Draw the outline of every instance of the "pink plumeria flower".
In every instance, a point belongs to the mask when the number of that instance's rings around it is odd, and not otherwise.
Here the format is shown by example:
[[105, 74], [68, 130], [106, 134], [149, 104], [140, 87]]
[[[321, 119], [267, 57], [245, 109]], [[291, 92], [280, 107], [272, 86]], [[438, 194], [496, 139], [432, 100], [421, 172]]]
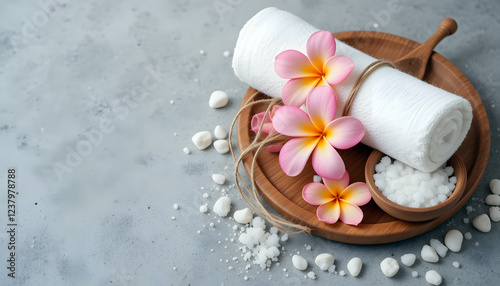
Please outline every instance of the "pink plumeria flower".
[[[261, 132], [267, 135], [277, 132], [276, 131], [273, 126], [272, 122], [275, 112], [282, 106], [278, 105], [274, 105], [271, 109], [268, 115], [264, 119], [265, 111], [256, 114], [252, 117], [251, 124], [251, 130], [257, 134], [261, 125], [263, 126]], [[266, 150], [270, 152], [280, 152], [281, 148], [282, 148], [283, 144], [277, 144], [271, 145], [266, 147]], [[264, 120], [264, 124], [261, 123]]]
[[357, 225], [363, 220], [363, 213], [359, 206], [363, 206], [369, 202], [371, 198], [370, 193], [365, 183], [357, 182], [349, 185], [349, 176], [347, 170], [339, 180], [330, 180], [323, 178], [324, 183], [310, 183], [305, 186], [302, 193], [304, 200], [310, 204], [319, 206], [316, 212], [319, 220], [329, 224], [336, 223], [339, 219], [346, 224], [353, 225]]
[[350, 58], [340, 55], [335, 55], [336, 49], [336, 44], [335, 39], [331, 33], [326, 31], [318, 31], [311, 35], [307, 42], [306, 47], [307, 56], [296, 50], [287, 50], [282, 52], [276, 56], [274, 68], [277, 74], [281, 77], [286, 79], [290, 79], [283, 88], [282, 97], [285, 104], [300, 107], [306, 102], [306, 98], [315, 87], [323, 85], [329, 86], [337, 84], [343, 81], [350, 73], [354, 67], [354, 63]]
[[317, 174], [328, 179], [337, 179], [343, 176], [345, 172], [345, 166], [341, 157], [335, 148], [342, 149], [350, 148], [359, 143], [365, 134], [365, 130], [361, 122], [354, 117], [346, 116], [335, 119], [336, 107], [336, 97], [331, 87], [320, 86], [313, 89], [307, 98], [306, 105], [307, 113], [295, 106], [284, 106], [278, 109], [274, 115], [272, 122], [276, 131], [287, 136], [296, 137], [289, 140], [282, 148], [279, 155], [279, 162], [284, 172], [289, 176], [296, 176], [302, 172], [311, 154], [312, 154], [312, 165]]

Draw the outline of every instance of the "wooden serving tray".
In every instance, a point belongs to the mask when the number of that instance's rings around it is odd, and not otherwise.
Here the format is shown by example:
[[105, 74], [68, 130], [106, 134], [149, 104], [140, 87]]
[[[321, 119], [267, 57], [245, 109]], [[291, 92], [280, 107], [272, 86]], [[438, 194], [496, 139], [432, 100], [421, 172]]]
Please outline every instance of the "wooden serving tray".
[[[463, 196], [453, 208], [443, 216], [424, 222], [408, 222], [397, 219], [384, 212], [372, 201], [362, 207], [365, 219], [357, 226], [350, 226], [341, 222], [331, 225], [319, 221], [315, 212], [317, 207], [306, 203], [302, 197], [302, 188], [308, 183], [312, 182], [314, 173], [310, 160], [300, 175], [292, 178], [283, 173], [278, 162], [278, 154], [261, 151], [258, 158], [255, 171], [255, 179], [260, 193], [270, 206], [287, 219], [310, 227], [313, 234], [337, 241], [358, 244], [379, 244], [402, 240], [413, 237], [433, 229], [455, 214], [471, 197], [481, 180], [488, 160], [490, 145], [490, 131], [487, 115], [480, 97], [470, 82], [459, 69], [441, 55], [434, 52], [429, 60], [427, 72], [424, 80], [434, 85], [465, 98], [471, 103], [473, 110], [473, 119], [471, 128], [466, 138], [456, 154], [463, 160], [467, 169], [468, 181]], [[336, 38], [376, 58], [390, 60], [398, 59], [418, 47], [420, 43], [398, 36], [379, 32], [353, 31], [333, 34]], [[365, 180], [364, 175], [365, 163], [373, 148], [359, 144], [352, 149], [338, 151], [344, 160], [352, 182]], [[240, 152], [248, 146], [254, 135], [250, 128], [251, 117], [256, 113], [265, 110], [266, 106], [262, 105], [246, 109], [239, 117], [237, 133]], [[249, 154], [243, 162], [248, 175], [253, 154]], [[256, 90], [249, 88], [242, 102], [246, 102]], [[265, 94], [260, 94], [256, 99], [266, 98]]]

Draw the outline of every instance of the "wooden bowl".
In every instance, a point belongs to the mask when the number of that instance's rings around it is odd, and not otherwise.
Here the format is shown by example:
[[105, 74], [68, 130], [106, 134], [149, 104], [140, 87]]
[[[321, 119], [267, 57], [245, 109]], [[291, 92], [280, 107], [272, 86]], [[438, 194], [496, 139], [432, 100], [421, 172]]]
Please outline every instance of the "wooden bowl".
[[458, 203], [464, 192], [467, 182], [467, 171], [462, 159], [454, 154], [447, 163], [454, 168], [454, 176], [458, 179], [455, 188], [449, 198], [442, 202], [432, 207], [418, 208], [414, 208], [400, 205], [392, 201], [382, 194], [382, 192], [376, 187], [373, 176], [375, 172], [375, 167], [380, 161], [385, 154], [377, 150], [374, 150], [367, 159], [365, 167], [365, 180], [374, 201], [383, 211], [396, 218], [407, 221], [418, 222], [427, 221], [441, 216], [447, 213]]

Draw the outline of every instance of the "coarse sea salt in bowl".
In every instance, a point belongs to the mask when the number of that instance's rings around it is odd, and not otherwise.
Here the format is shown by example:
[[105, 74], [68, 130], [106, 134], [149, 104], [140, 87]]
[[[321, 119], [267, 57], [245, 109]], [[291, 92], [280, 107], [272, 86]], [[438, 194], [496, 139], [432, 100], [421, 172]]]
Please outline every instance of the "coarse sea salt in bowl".
[[418, 222], [430, 220], [445, 214], [453, 208], [462, 196], [466, 186], [467, 178], [467, 171], [463, 162], [457, 155], [454, 155], [448, 160], [447, 165], [453, 167], [453, 174], [456, 179], [455, 187], [447, 199], [432, 206], [416, 207], [412, 207], [399, 204], [391, 200], [383, 194], [375, 184], [374, 174], [376, 174], [376, 165], [381, 163], [381, 159], [385, 156], [381, 151], [374, 150], [367, 160], [365, 167], [365, 180], [374, 201], [383, 211], [396, 218], [407, 221]]

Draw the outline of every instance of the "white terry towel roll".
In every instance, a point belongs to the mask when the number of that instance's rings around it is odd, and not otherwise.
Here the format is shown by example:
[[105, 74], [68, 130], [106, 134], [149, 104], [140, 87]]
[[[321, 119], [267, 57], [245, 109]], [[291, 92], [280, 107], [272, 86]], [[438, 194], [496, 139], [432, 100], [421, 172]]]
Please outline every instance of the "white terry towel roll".
[[[413, 167], [426, 172], [432, 172], [448, 160], [462, 143], [470, 127], [472, 119], [472, 109], [470, 103], [465, 99], [438, 88], [390, 67], [381, 67], [373, 72], [361, 86], [354, 101], [349, 115], [358, 118], [364, 125], [366, 132], [361, 142]], [[248, 21], [240, 32], [233, 56], [233, 69], [239, 79], [267, 95], [273, 97], [281, 97], [283, 87], [288, 80], [279, 77], [274, 70], [275, 57], [281, 52], [288, 49], [294, 49], [306, 54], [306, 43], [309, 37], [318, 30], [301, 19], [287, 12], [271, 7], [261, 11]], [[333, 87], [338, 98], [337, 116], [341, 115], [344, 104], [355, 81], [366, 67], [376, 59], [353, 48], [336, 39], [336, 55], [346, 55], [354, 61], [354, 69], [344, 81]]]

